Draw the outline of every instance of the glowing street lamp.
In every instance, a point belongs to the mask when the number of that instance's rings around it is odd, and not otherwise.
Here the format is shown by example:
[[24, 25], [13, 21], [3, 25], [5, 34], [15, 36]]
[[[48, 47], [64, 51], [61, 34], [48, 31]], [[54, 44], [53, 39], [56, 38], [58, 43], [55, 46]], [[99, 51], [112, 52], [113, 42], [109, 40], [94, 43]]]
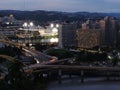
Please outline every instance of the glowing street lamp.
[[27, 27], [28, 25], [26, 21], [23, 25], [23, 27]]
[[8, 25], [11, 23], [7, 22], [5, 23]]
[[57, 27], [55, 28], [59, 28], [59, 24], [52, 24], [54, 23], [50, 24], [51, 29], [52, 28]]
[[56, 27], [59, 28], [59, 24], [56, 24]]
[[33, 22], [27, 23], [26, 21], [23, 25], [23, 27], [27, 27], [32, 26], [30, 27], [34, 26]]
[[34, 26], [33, 22], [30, 22], [29, 24], [31, 27]]
[[53, 28], [54, 26], [54, 24], [51, 24], [50, 27]]

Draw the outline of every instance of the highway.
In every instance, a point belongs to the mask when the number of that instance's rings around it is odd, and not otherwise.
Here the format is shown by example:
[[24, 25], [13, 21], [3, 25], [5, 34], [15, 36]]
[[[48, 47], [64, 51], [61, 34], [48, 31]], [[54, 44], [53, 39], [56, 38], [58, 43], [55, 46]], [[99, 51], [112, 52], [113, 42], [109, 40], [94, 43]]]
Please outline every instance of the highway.
[[53, 62], [57, 60], [57, 58], [55, 57], [51, 57], [53, 56], [46, 55], [36, 50], [32, 50], [24, 48], [22, 50], [29, 54], [29, 55], [33, 56], [37, 63], [49, 62]]
[[0, 37], [0, 42], [5, 43], [3, 44], [7, 44], [13, 46], [14, 46], [21, 49], [28, 54], [30, 54], [28, 55], [34, 57], [34, 61], [35, 59], [36, 63], [39, 63], [48, 62], [48, 63], [56, 61], [58, 59], [56, 57], [50, 56], [42, 53], [42, 52], [35, 50], [31, 49], [28, 47], [22, 45], [22, 44], [16, 42], [10, 41], [8, 38], [7, 40], [5, 36], [5, 40], [3, 37]]

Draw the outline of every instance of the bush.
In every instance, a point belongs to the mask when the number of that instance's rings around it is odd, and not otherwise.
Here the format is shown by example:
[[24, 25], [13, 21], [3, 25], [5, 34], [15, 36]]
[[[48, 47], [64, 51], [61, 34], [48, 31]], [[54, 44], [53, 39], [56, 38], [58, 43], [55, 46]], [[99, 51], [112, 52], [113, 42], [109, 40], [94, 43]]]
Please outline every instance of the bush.
[[69, 58], [73, 57], [72, 53], [66, 50], [62, 49], [49, 49], [44, 52], [45, 53], [49, 55], [58, 57], [58, 59], [62, 59]]

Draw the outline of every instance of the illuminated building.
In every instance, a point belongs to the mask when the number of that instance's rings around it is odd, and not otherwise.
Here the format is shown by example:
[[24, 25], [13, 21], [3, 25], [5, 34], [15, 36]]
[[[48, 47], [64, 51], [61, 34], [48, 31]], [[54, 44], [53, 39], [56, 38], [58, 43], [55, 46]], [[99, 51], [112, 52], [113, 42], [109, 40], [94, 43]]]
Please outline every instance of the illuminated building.
[[107, 16], [106, 17], [100, 20], [95, 20], [89, 19], [85, 22], [82, 24], [82, 28], [80, 28], [80, 31], [79, 29], [77, 33], [78, 37], [78, 47], [89, 48], [91, 48], [98, 45], [99, 46], [103, 45], [110, 46], [112, 45], [113, 46], [117, 45], [119, 41], [119, 29], [120, 25], [119, 24], [119, 20], [115, 19], [117, 18]]
[[116, 45], [117, 37], [117, 33], [119, 29], [119, 21], [113, 17], [106, 16], [103, 20], [100, 20], [99, 24], [100, 22], [100, 27], [102, 31], [102, 41], [103, 45]]
[[100, 46], [101, 44], [101, 30], [92, 30], [88, 29], [84, 30], [81, 29], [77, 30], [77, 47], [80, 48], [92, 48], [96, 46]]

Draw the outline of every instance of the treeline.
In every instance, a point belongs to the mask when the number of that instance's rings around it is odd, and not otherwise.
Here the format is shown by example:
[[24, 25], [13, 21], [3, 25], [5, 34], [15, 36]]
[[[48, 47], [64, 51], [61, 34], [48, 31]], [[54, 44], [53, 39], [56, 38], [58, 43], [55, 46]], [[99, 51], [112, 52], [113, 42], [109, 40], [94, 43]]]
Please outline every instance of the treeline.
[[69, 13], [65, 12], [49, 11], [44, 11], [40, 10], [36, 11], [25, 11], [9, 10], [2, 10], [1, 9], [0, 14], [1, 12], [0, 17], [6, 16], [10, 16], [8, 15], [13, 14], [16, 19], [21, 20], [29, 20], [36, 21], [38, 24], [41, 23], [49, 21], [76, 21], [83, 20], [83, 21], [89, 18], [94, 19], [99, 19], [105, 16], [107, 14], [97, 13], [91, 13], [85, 12]]

